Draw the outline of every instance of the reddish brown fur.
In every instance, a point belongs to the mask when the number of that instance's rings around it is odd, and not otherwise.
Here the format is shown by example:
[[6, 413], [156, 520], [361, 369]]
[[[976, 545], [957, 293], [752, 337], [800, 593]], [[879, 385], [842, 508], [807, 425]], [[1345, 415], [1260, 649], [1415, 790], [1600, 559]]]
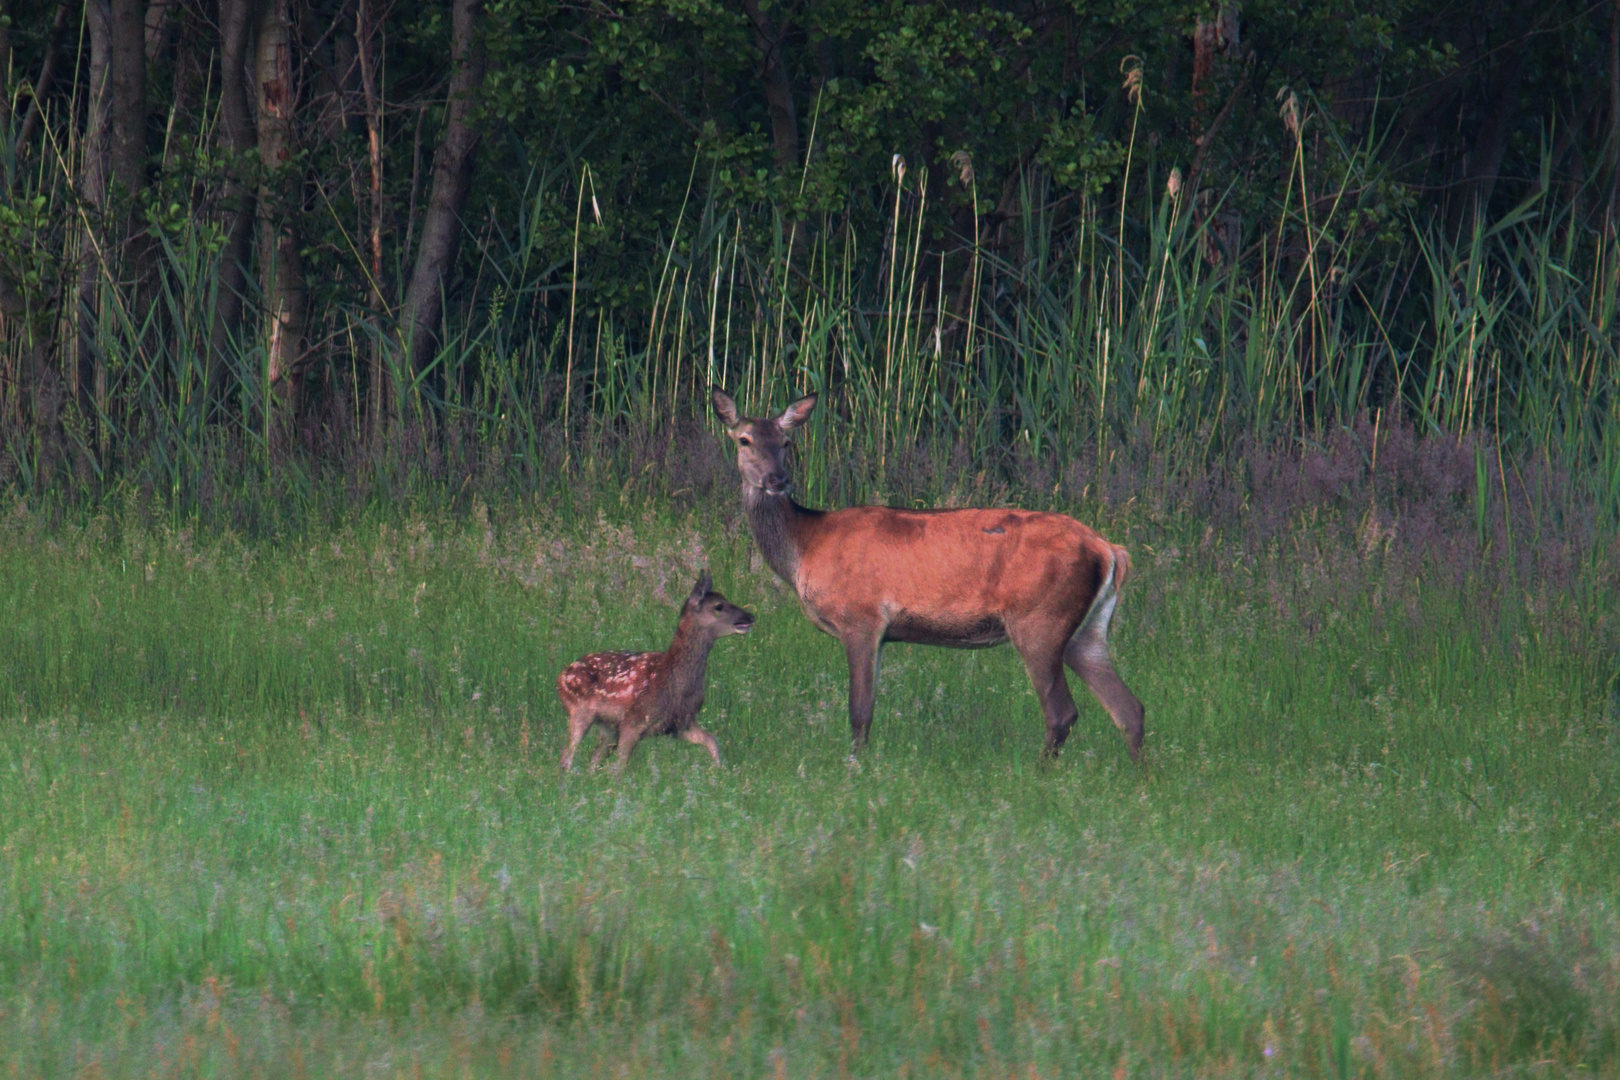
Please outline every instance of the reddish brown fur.
[[658, 671], [667, 665], [667, 656], [663, 653], [604, 652], [588, 655], [565, 668], [558, 678], [558, 695], [567, 705], [590, 698], [629, 704], [646, 693]]
[[850, 718], [854, 745], [864, 744], [870, 725], [879, 650], [886, 640], [978, 649], [1010, 641], [1020, 652], [1047, 719], [1046, 752], [1058, 753], [1077, 714], [1063, 671], [1065, 663], [1081, 676], [1121, 729], [1133, 758], [1139, 758], [1143, 735], [1142, 706], [1114, 671], [1105, 638], [1113, 607], [1130, 567], [1128, 554], [1076, 520], [1059, 514], [1007, 509], [924, 511], [859, 506], [825, 513], [800, 507], [790, 499], [785, 460], [787, 433], [807, 419], [816, 398], [802, 398], [776, 419], [742, 418], [729, 396], [716, 391], [715, 406], [737, 446], [746, 507], [757, 544], [774, 570], [795, 589], [808, 619], [844, 644], [850, 669]]
[[[603, 652], [589, 655], [567, 666], [557, 677], [557, 695], [569, 712], [569, 743], [561, 758], [562, 769], [569, 770], [579, 744], [591, 727], [599, 723], [611, 730], [619, 754], [616, 768], [622, 769], [640, 738], [649, 735], [671, 735], [706, 748], [717, 765], [720, 756], [713, 736], [695, 723], [704, 700], [707, 654], [720, 635], [748, 632], [753, 617], [712, 590], [706, 573], [687, 599], [672, 644], [665, 652]], [[603, 739], [592, 758], [593, 768], [610, 745], [610, 739]]]

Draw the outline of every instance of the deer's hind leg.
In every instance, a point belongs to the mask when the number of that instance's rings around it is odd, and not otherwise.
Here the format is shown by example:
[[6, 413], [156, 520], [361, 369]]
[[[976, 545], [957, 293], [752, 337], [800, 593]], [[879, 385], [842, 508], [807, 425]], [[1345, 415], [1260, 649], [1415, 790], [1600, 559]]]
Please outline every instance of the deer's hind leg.
[[1065, 649], [1064, 660], [1079, 674], [1098, 701], [1107, 711], [1125, 738], [1133, 761], [1140, 761], [1145, 726], [1143, 706], [1115, 671], [1105, 641], [1099, 645], [1077, 635]]
[[1051, 757], [1059, 753], [1078, 715], [1064, 670], [1064, 655], [1065, 629], [1045, 626], [1026, 626], [1017, 628], [1009, 627], [1009, 636], [1023, 659], [1032, 687], [1040, 700], [1046, 725], [1044, 755]]
[[574, 757], [581, 741], [597, 719], [595, 707], [582, 703], [570, 707], [569, 716], [569, 741], [560, 761], [561, 769], [565, 772], [571, 771]]
[[599, 740], [591, 758], [590, 769], [594, 772], [600, 765], [602, 760], [608, 752], [616, 747], [619, 733], [617, 728], [609, 724], [599, 724]]
[[1115, 671], [1107, 641], [1108, 628], [1117, 598], [1112, 572], [1084, 621], [1064, 648], [1064, 660], [1083, 680], [1102, 706], [1106, 709], [1125, 738], [1133, 761], [1140, 763], [1144, 731], [1144, 709], [1140, 702]]

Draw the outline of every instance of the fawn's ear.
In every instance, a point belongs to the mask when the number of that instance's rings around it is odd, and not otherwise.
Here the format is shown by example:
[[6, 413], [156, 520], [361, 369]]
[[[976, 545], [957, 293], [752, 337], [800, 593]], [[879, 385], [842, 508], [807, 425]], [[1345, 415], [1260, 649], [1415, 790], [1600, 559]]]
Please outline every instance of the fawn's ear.
[[716, 413], [728, 429], [735, 428], [739, 423], [739, 413], [734, 399], [722, 390], [717, 388], [712, 391], [711, 401]]
[[800, 426], [808, 419], [817, 402], [817, 395], [810, 394], [790, 404], [784, 412], [777, 418], [776, 422], [784, 431], [791, 430]]
[[706, 569], [698, 578], [689, 597], [691, 602], [700, 602], [712, 589], [712, 578]]

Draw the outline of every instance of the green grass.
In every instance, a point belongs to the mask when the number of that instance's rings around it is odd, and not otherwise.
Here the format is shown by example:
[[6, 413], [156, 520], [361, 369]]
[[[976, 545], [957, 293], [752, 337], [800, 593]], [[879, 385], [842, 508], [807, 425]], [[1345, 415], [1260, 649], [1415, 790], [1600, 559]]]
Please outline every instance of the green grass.
[[[1119, 668], [1148, 707], [1147, 769], [1133, 769], [1106, 716], [1088, 699], [1063, 760], [1042, 765], [1040, 713], [1015, 654], [892, 647], [885, 653], [873, 747], [848, 763], [842, 656], [759, 564], [739, 527], [663, 513], [575, 524], [542, 515], [490, 524], [480, 510], [469, 521], [396, 519], [274, 544], [96, 521], [48, 530], [20, 511], [0, 529], [0, 1076], [1203, 1076], [1620, 1075], [1620, 621], [1612, 567], [1589, 565], [1570, 587], [1497, 590], [1441, 572], [1413, 574], [1349, 525], [1302, 524], [1261, 554], [1177, 527], [1109, 519], [1107, 534], [1132, 546], [1137, 569], [1115, 625]], [[662, 648], [696, 567], [760, 617], [757, 633], [716, 646], [703, 722], [719, 737], [726, 767], [671, 739], [644, 744], [626, 773], [557, 774], [564, 725], [550, 685], [561, 664], [596, 648]]]

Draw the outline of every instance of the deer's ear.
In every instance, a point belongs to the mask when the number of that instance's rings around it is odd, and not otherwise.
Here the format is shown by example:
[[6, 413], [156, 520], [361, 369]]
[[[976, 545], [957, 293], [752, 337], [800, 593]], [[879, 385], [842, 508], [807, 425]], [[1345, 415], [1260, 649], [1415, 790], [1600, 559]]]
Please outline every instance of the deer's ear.
[[717, 388], [712, 391], [711, 401], [716, 413], [728, 429], [735, 428], [739, 423], [739, 413], [734, 399], [722, 390]]
[[810, 394], [790, 404], [787, 408], [777, 419], [776, 423], [784, 430], [791, 430], [800, 426], [808, 419], [817, 402], [817, 395]]
[[699, 577], [694, 585], [690, 598], [694, 602], [701, 601], [712, 589], [712, 577], [706, 569]]

